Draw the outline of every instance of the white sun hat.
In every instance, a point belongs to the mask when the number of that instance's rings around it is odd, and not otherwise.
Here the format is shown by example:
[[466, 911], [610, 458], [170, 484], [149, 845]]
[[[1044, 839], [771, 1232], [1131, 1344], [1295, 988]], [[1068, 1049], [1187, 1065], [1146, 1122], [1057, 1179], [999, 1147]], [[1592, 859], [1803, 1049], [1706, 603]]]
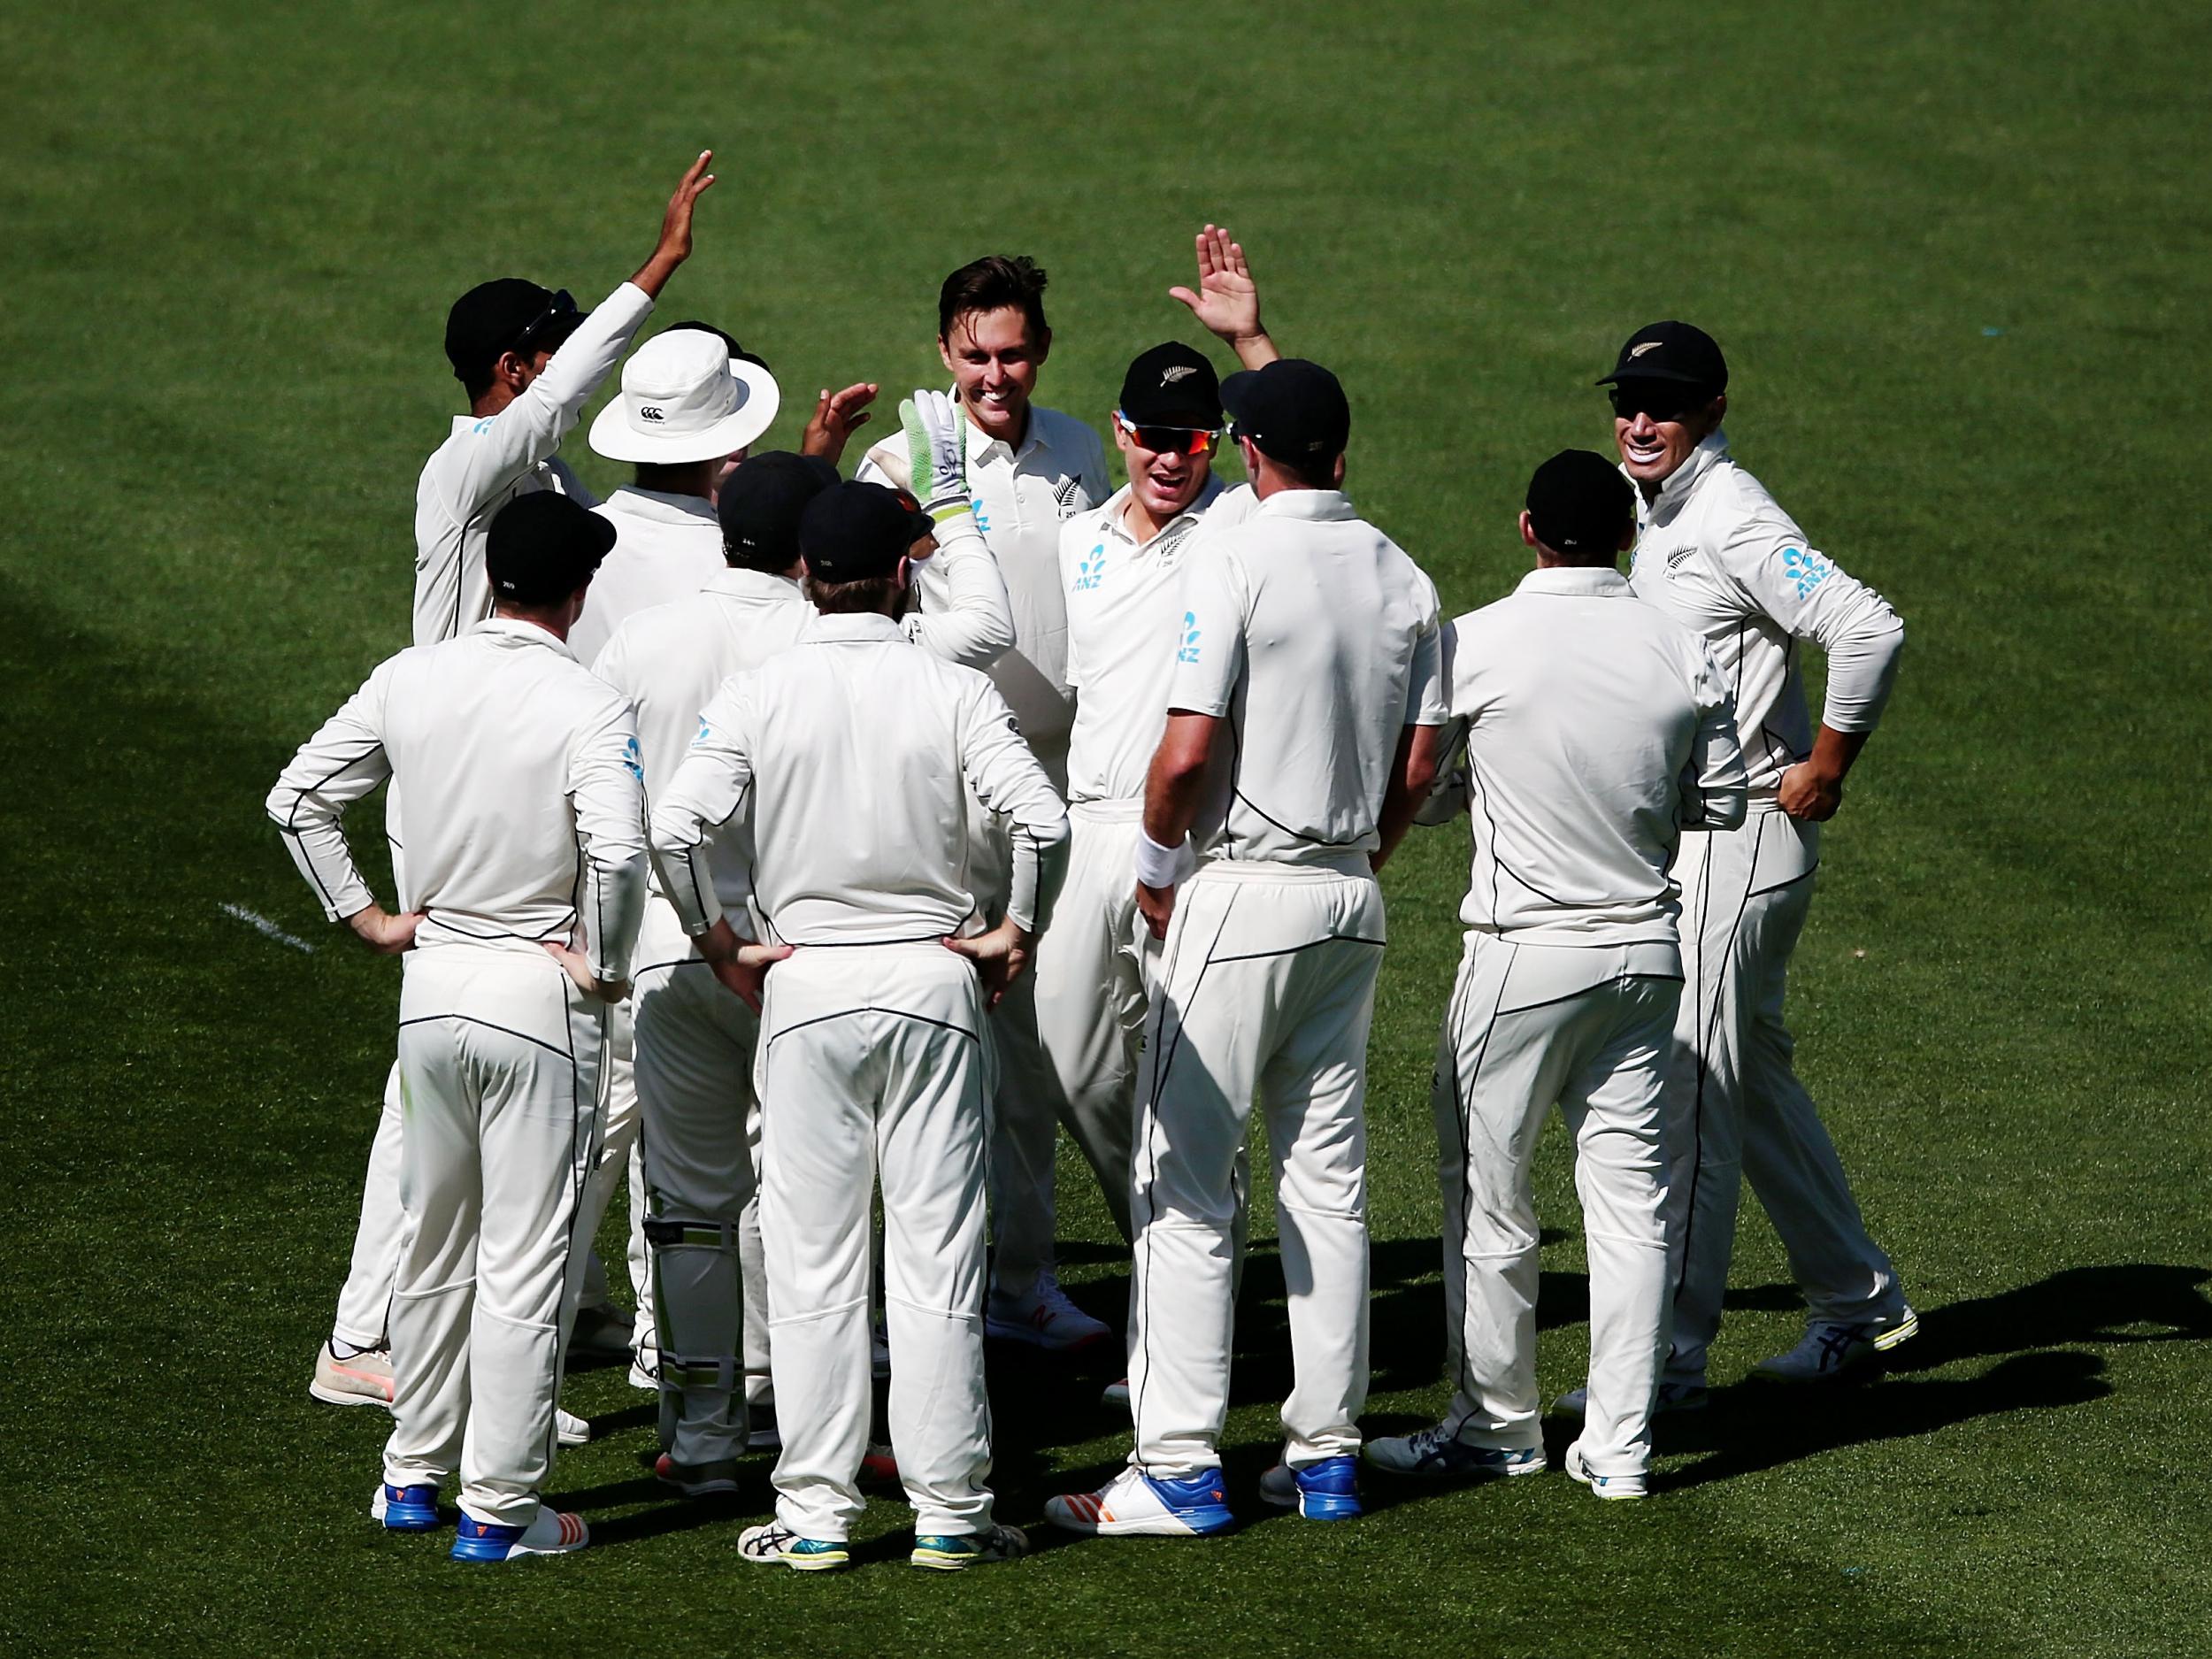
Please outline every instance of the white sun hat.
[[623, 365], [620, 395], [600, 411], [589, 431], [589, 447], [603, 458], [636, 463], [679, 464], [720, 458], [749, 445], [767, 430], [778, 411], [780, 393], [772, 375], [760, 365], [730, 357], [723, 342], [713, 334], [694, 329], [671, 329], [646, 342]]

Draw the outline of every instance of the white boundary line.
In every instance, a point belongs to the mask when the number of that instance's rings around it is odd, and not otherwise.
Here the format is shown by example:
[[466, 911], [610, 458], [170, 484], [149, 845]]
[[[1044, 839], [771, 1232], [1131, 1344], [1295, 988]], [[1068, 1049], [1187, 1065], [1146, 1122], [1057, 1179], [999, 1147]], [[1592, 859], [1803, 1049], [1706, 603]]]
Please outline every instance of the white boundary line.
[[265, 936], [306, 954], [314, 954], [314, 945], [284, 930], [267, 918], [240, 905], [225, 902], [218, 905], [220, 910], [243, 922]]

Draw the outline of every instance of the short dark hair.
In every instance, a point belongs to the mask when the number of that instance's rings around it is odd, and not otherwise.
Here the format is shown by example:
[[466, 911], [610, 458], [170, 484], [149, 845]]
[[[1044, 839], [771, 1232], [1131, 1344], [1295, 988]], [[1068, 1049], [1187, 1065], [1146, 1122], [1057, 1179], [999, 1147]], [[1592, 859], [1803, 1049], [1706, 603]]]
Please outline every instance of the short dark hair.
[[802, 583], [804, 595], [820, 615], [889, 613], [901, 589], [895, 575], [867, 578], [843, 583], [822, 583], [809, 574]]
[[1048, 280], [1046, 272], [1028, 257], [995, 255], [978, 259], [949, 274], [940, 289], [940, 341], [949, 340], [955, 322], [964, 315], [1011, 307], [1022, 310], [1030, 332], [1040, 338], [1049, 333], [1041, 299]]

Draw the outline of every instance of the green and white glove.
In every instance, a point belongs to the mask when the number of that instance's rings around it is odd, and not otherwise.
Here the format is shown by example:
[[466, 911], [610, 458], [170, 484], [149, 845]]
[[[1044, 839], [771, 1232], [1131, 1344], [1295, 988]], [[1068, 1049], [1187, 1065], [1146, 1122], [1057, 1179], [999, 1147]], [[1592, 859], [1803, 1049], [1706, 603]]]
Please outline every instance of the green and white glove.
[[972, 501], [964, 463], [965, 419], [958, 407], [945, 392], [919, 388], [900, 405], [901, 420], [908, 447], [910, 486], [926, 512], [941, 528], [951, 519], [972, 511]]

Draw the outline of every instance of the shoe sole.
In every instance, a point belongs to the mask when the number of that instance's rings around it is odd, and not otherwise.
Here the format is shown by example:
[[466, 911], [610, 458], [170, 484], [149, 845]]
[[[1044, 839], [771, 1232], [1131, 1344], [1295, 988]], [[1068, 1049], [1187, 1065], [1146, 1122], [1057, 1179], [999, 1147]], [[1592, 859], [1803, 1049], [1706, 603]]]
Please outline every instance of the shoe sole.
[[1363, 1506], [1358, 1498], [1294, 1493], [1286, 1496], [1261, 1486], [1257, 1494], [1263, 1502], [1281, 1510], [1295, 1510], [1302, 1518], [1324, 1522], [1356, 1518], [1363, 1514]]
[[841, 1552], [833, 1555], [799, 1555], [779, 1552], [774, 1554], [743, 1555], [744, 1560], [757, 1564], [780, 1565], [796, 1571], [811, 1572], [833, 1571], [849, 1565], [849, 1553]]
[[733, 1479], [714, 1479], [703, 1482], [688, 1484], [665, 1477], [656, 1476], [659, 1484], [688, 1499], [717, 1495], [734, 1494], [739, 1489], [739, 1483]]
[[1601, 1501], [1610, 1502], [1640, 1501], [1648, 1496], [1647, 1491], [1611, 1491], [1601, 1489], [1594, 1483], [1598, 1480], [1613, 1479], [1596, 1476], [1570, 1460], [1566, 1465], [1566, 1471], [1570, 1478]]
[[1050, 1525], [1084, 1536], [1147, 1536], [1182, 1538], [1215, 1536], [1231, 1530], [1236, 1525], [1233, 1515], [1225, 1511], [1217, 1517], [1209, 1517], [1194, 1524], [1178, 1517], [1159, 1516], [1133, 1521], [1111, 1520], [1087, 1522], [1071, 1517], [1063, 1518], [1047, 1509], [1046, 1517]]
[[1549, 1466], [1548, 1461], [1540, 1458], [1532, 1462], [1499, 1466], [1486, 1466], [1463, 1470], [1423, 1466], [1401, 1468], [1366, 1455], [1363, 1450], [1362, 1461], [1369, 1468], [1391, 1478], [1434, 1484], [1470, 1484], [1495, 1479], [1508, 1479], [1546, 1472]]
[[323, 1402], [342, 1406], [373, 1405], [390, 1409], [391, 1399], [380, 1391], [361, 1392], [326, 1387], [319, 1379], [311, 1382], [308, 1391], [312, 1398]]

